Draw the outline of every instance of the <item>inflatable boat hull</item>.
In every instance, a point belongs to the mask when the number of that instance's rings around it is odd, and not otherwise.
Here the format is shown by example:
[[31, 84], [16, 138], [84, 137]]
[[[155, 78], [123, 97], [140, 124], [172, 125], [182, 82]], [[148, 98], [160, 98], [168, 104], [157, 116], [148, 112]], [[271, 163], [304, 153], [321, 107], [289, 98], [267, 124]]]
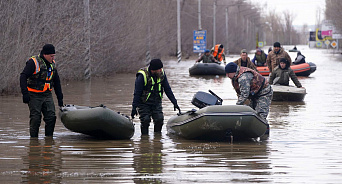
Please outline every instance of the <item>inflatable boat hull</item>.
[[134, 133], [134, 125], [132, 121], [126, 116], [118, 113], [112, 110], [105, 107], [91, 107], [71, 105], [66, 106], [62, 107], [60, 114], [62, 122], [66, 128], [72, 131], [96, 137], [114, 139], [128, 139], [132, 137]]
[[[314, 63], [308, 62], [310, 63], [304, 63], [296, 65], [291, 65], [291, 68], [297, 76], [308, 76], [316, 71], [316, 65]], [[269, 70], [267, 66], [260, 66], [262, 67], [257, 67], [257, 69], [261, 75], [266, 76], [268, 76], [270, 74]]]
[[222, 66], [218, 64], [214, 63], [197, 63], [190, 68], [189, 69], [189, 74], [192, 75], [225, 75], [225, 68]]
[[253, 109], [247, 106], [239, 105], [227, 105], [223, 106], [219, 105], [215, 105], [206, 107], [194, 112], [190, 112], [170, 118], [167, 124], [168, 133], [177, 135], [187, 139], [224, 139], [231, 134], [233, 137], [246, 138], [256, 138], [264, 135], [267, 129], [268, 125], [263, 119], [259, 117]]
[[273, 85], [272, 86], [273, 92], [273, 96], [272, 101], [303, 101], [305, 97], [306, 93], [306, 89], [304, 88], [299, 88], [292, 86]]

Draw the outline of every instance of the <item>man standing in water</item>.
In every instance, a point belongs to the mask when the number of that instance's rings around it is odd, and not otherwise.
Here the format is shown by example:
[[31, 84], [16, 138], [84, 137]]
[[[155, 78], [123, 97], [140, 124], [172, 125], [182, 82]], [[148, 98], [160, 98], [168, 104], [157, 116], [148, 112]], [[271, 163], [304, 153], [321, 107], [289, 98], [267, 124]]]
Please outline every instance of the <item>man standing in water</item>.
[[23, 97], [23, 103], [28, 104], [30, 112], [30, 137], [38, 137], [39, 129], [41, 122], [42, 113], [44, 115], [43, 119], [45, 123], [45, 136], [53, 136], [56, 121], [55, 108], [51, 91], [54, 86], [56, 96], [57, 96], [59, 106], [63, 106], [63, 96], [60, 81], [59, 75], [58, 75], [54, 59], [55, 55], [55, 47], [51, 44], [45, 44], [43, 48], [38, 56], [33, 56], [27, 61], [24, 69], [20, 75], [20, 84], [21, 90]]
[[244, 105], [244, 104], [248, 98], [250, 101], [250, 107], [254, 109], [261, 118], [262, 118], [267, 122], [266, 118], [267, 118], [273, 94], [273, 91], [266, 78], [254, 70], [244, 67], [239, 67], [233, 62], [229, 62], [225, 68], [226, 76], [232, 79], [232, 84], [235, 90], [238, 95], [238, 100], [235, 105]]
[[169, 84], [165, 73], [163, 69], [163, 62], [159, 59], [153, 59], [150, 63], [149, 67], [141, 68], [136, 75], [134, 95], [132, 106], [132, 110], [131, 114], [132, 120], [139, 112], [141, 124], [141, 134], [144, 135], [148, 134], [148, 131], [152, 116], [154, 124], [154, 132], [160, 133], [163, 125], [164, 118], [162, 110], [162, 100], [163, 92], [164, 90], [167, 96], [174, 106], [174, 110], [178, 109], [180, 111], [179, 107]]

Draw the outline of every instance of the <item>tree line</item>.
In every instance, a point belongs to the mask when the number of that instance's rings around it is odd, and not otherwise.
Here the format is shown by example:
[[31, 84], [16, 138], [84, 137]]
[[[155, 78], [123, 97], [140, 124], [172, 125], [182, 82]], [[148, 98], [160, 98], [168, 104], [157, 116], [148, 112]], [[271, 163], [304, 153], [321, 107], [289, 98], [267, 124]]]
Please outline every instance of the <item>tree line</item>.
[[[121, 72], [135, 72], [140, 68], [148, 64], [149, 59], [156, 58], [168, 58], [177, 56], [177, 0], [87, 0], [79, 1], [57, 0], [13, 0], [9, 1], [0, 1], [0, 60], [1, 64], [0, 81], [0, 94], [14, 93], [19, 92], [19, 76], [27, 61], [31, 56], [39, 54], [43, 44], [50, 43], [56, 46], [56, 60], [58, 71], [62, 80], [84, 80], [90, 77], [102, 77]], [[207, 30], [207, 48], [212, 48], [216, 44], [223, 44], [230, 53], [238, 53], [242, 48], [255, 49], [257, 34], [259, 40], [266, 39], [270, 43], [281, 38], [274, 38], [277, 34], [272, 27], [274, 39], [270, 40], [271, 34], [264, 35], [265, 32], [270, 31], [270, 26], [275, 26], [281, 22], [274, 23], [271, 19], [262, 16], [263, 11], [261, 7], [242, 0], [181, 0], [181, 38], [182, 58], [185, 59], [198, 54], [193, 53], [193, 31], [198, 29], [198, 3], [201, 2], [201, 18], [202, 30]], [[216, 43], [213, 43], [213, 25], [214, 16], [216, 25]], [[213, 13], [215, 3], [216, 13]], [[265, 24], [266, 21], [271, 24]]]

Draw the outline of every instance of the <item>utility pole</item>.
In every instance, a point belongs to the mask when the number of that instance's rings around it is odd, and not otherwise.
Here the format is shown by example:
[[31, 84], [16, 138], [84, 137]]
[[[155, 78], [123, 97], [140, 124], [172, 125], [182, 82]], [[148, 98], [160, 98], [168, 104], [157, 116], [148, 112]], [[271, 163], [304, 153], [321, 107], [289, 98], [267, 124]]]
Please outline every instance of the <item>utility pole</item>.
[[90, 38], [90, 15], [89, 4], [89, 0], [85, 0], [83, 1], [84, 5], [84, 24], [85, 22], [84, 29], [84, 33], [86, 49], [85, 54], [85, 58], [84, 58], [86, 66], [84, 74], [85, 79], [90, 79], [91, 75], [91, 64], [90, 49], [91, 45]]
[[214, 1], [213, 10], [213, 46], [215, 46], [216, 42], [216, 0]]
[[177, 49], [178, 47], [177, 51], [178, 49], [177, 54], [178, 62], [182, 61], [181, 60], [181, 26], [180, 11], [180, 0], [177, 0], [177, 43], [178, 45]]
[[228, 45], [229, 40], [228, 27], [228, 20], [229, 22], [228, 15], [228, 8], [230, 7], [227, 7], [226, 10], [226, 42], [227, 40], [226, 47], [226, 53], [228, 57], [229, 51], [229, 46], [228, 48], [229, 43]]
[[[201, 0], [198, 0], [198, 30], [202, 30], [201, 23]], [[202, 56], [201, 55], [200, 51], [198, 54], [198, 57]]]
[[201, 0], [198, 0], [198, 30], [202, 30], [201, 23]]

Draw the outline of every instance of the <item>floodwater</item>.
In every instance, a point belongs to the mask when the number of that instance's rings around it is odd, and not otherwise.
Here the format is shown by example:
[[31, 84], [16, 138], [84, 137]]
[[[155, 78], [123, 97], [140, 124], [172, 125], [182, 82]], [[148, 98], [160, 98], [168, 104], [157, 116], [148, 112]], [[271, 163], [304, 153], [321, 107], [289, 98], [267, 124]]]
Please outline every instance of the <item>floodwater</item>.
[[[341, 78], [342, 58], [322, 50], [310, 49], [306, 46], [297, 46], [306, 57], [307, 61], [314, 62], [317, 66], [317, 71], [308, 77], [299, 77], [300, 82], [307, 90], [307, 94], [303, 103], [273, 102], [270, 108], [269, 120], [271, 131], [270, 136], [266, 139], [230, 142], [214, 142], [183, 139], [169, 136], [165, 124], [161, 135], [153, 135], [153, 126], [150, 126], [150, 135], [141, 137], [138, 118], [134, 119], [136, 130], [134, 136], [129, 140], [105, 140], [97, 139], [73, 132], [66, 129], [58, 118], [53, 139], [44, 137], [44, 123], [42, 123], [38, 140], [29, 138], [29, 114], [27, 105], [23, 104], [20, 96], [0, 96], [0, 183], [181, 183], [335, 183], [340, 183], [342, 179], [342, 83]], [[103, 104], [109, 108], [120, 112], [129, 115], [133, 96], [135, 74], [119, 74], [105, 79], [93, 79], [89, 81], [63, 83], [64, 103], [92, 106]], [[179, 63], [174, 60], [164, 62], [164, 68], [167, 73], [169, 82], [183, 112], [195, 108], [190, 102], [196, 91], [206, 91], [210, 89], [223, 99], [223, 105], [235, 104], [237, 98], [229, 79], [225, 77], [190, 77], [187, 70], [195, 61], [183, 61]], [[176, 114], [171, 103], [164, 94], [163, 104], [166, 124], [168, 119]], [[233, 61], [236, 57], [229, 57], [227, 61]], [[290, 52], [291, 57], [295, 59], [295, 54]]]

